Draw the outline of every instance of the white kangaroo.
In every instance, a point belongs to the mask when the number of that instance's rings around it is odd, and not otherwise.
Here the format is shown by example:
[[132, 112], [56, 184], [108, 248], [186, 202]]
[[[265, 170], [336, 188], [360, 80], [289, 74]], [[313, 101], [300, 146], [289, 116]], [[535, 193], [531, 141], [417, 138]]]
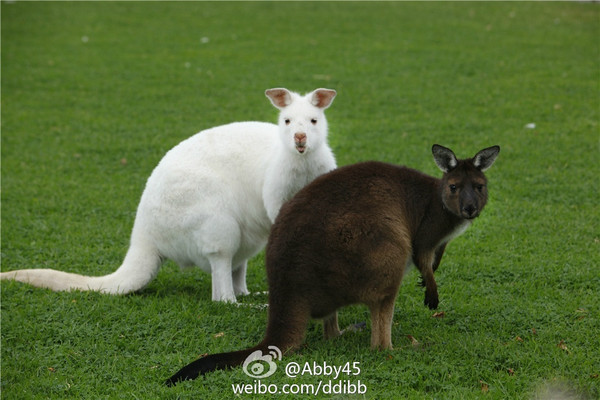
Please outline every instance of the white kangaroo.
[[262, 122], [238, 122], [205, 130], [183, 141], [167, 153], [149, 177], [138, 207], [128, 251], [122, 264], [114, 273], [105, 276], [93, 277], [49, 269], [27, 269], [1, 273], [0, 279], [12, 279], [56, 291], [71, 290], [89, 290], [115, 294], [123, 294], [141, 289], [155, 277], [164, 259], [171, 259], [183, 268], [195, 265], [212, 274], [212, 300], [236, 302], [236, 295], [248, 294], [246, 283], [247, 260], [257, 254], [265, 246], [271, 226], [282, 204], [316, 177], [336, 168], [335, 158], [327, 142], [328, 125], [324, 113], [337, 94], [333, 89], [317, 89], [303, 96], [281, 88], [267, 90], [265, 94], [280, 111], [278, 125]]

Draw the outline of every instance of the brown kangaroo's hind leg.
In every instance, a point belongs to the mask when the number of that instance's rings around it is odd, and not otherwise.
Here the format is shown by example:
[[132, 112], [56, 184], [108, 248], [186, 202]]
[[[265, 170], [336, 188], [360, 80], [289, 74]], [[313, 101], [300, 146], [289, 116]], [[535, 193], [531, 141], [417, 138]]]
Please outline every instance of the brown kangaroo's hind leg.
[[323, 331], [325, 339], [329, 339], [334, 338], [341, 335], [342, 333], [339, 328], [337, 311], [332, 314], [324, 319], [323, 320]]
[[370, 304], [369, 306], [371, 314], [372, 327], [371, 340], [371, 349], [392, 350], [391, 332], [395, 300], [396, 295], [393, 296], [388, 296], [379, 302]]
[[325, 339], [331, 339], [344, 334], [348, 332], [355, 332], [363, 330], [366, 326], [366, 322], [361, 322], [352, 324], [341, 330], [339, 328], [337, 310], [335, 313], [323, 320], [324, 336]]

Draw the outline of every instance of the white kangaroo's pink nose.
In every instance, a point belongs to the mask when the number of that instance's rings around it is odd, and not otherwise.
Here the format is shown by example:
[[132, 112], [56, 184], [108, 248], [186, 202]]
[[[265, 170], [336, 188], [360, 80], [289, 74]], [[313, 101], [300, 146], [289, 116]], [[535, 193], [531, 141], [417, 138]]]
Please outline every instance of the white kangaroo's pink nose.
[[294, 136], [294, 140], [297, 151], [303, 154], [306, 149], [306, 134], [304, 133], [296, 133]]

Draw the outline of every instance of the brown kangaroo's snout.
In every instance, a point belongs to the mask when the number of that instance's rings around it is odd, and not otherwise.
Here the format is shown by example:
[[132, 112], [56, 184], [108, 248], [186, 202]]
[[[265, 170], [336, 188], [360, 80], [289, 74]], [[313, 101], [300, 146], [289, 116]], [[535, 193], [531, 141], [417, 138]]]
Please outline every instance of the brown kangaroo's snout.
[[460, 206], [461, 216], [467, 219], [472, 219], [478, 216], [481, 210], [486, 202], [486, 197], [483, 193], [484, 184], [477, 184], [473, 185], [470, 181], [463, 190], [460, 197]]
[[483, 183], [484, 178], [474, 182], [470, 180], [464, 181], [459, 184], [448, 184], [446, 190], [451, 191], [446, 197], [447, 205], [450, 210], [455, 210], [455, 214], [466, 219], [473, 219], [477, 217], [487, 202], [487, 194], [485, 190], [485, 183]]

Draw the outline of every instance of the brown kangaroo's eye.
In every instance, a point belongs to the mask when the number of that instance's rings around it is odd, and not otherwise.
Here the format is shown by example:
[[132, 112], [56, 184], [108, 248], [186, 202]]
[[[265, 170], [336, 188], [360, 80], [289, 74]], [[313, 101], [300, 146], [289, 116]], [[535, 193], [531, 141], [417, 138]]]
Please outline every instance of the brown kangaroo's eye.
[[456, 185], [453, 184], [449, 185], [449, 186], [451, 193], [455, 193], [457, 189]]
[[317, 119], [313, 118], [312, 120], [311, 118], [311, 123], [314, 125], [316, 125], [317, 121]]
[[286, 118], [284, 121], [286, 125], [289, 125], [291, 121], [291, 120]]

